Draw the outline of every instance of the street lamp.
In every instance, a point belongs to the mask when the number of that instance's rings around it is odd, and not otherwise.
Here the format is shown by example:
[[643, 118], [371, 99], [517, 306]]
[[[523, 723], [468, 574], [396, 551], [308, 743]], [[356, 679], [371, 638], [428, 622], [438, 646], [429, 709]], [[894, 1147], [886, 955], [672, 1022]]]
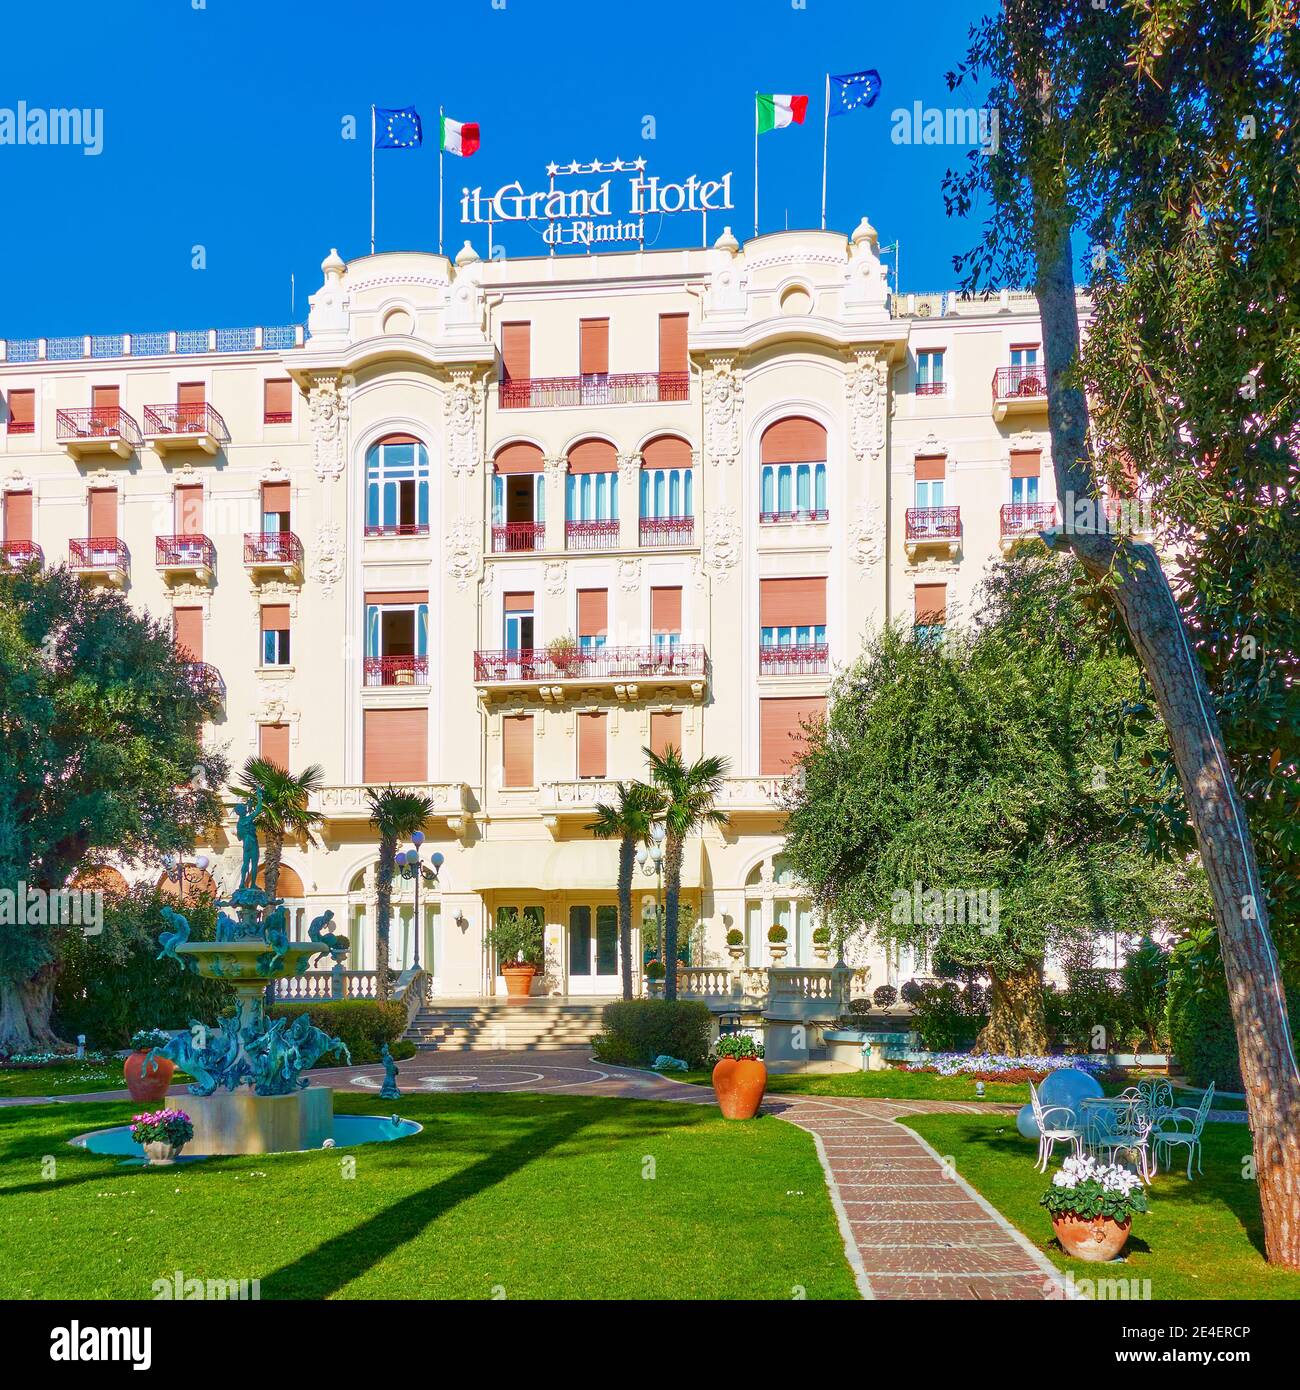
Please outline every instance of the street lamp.
[[420, 860], [420, 850], [425, 840], [424, 832], [416, 830], [411, 836], [413, 848], [396, 854], [395, 861], [399, 874], [403, 879], [414, 883], [415, 950], [413, 965], [417, 971], [420, 967], [420, 939], [422, 932], [422, 921], [420, 915], [420, 886], [422, 881], [431, 886], [437, 886], [440, 868], [445, 861], [442, 853], [437, 851], [433, 853], [427, 865]]
[[[185, 879], [186, 865], [183, 855], [175, 854], [163, 854], [162, 863], [168, 880], [178, 884], [179, 898], [183, 905], [185, 898]], [[208, 856], [200, 854], [193, 860], [193, 867], [201, 873], [206, 871], [210, 862]]]
[[[656, 921], [659, 933], [659, 948], [662, 953], [665, 947], [663, 933], [662, 879], [664, 852], [663, 843], [665, 836], [664, 826], [658, 821], [651, 826], [649, 843], [640, 845], [635, 858], [647, 876], [654, 875], [656, 879]], [[667, 960], [664, 964], [667, 971]]]

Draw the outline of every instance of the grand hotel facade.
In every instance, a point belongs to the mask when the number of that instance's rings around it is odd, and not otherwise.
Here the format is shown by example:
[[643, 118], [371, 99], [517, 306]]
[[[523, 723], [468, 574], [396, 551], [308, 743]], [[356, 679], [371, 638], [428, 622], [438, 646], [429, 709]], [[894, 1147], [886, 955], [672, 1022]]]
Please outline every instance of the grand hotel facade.
[[[782, 799], [803, 722], [823, 708], [832, 677], [886, 621], [936, 629], [969, 601], [989, 561], [1054, 515], [1039, 325], [1033, 296], [890, 295], [875, 232], [864, 218], [853, 233], [783, 232], [739, 244], [728, 231], [710, 248], [507, 259], [386, 252], [345, 263], [331, 251], [304, 326], [0, 342], [0, 456], [6, 560], [70, 564], [88, 584], [113, 585], [172, 625], [177, 643], [220, 676], [224, 712], [207, 733], [237, 768], [251, 753], [324, 771], [319, 838], [286, 847], [280, 886], [299, 934], [326, 907], [349, 926], [354, 970], [373, 970], [375, 847], [363, 789], [392, 781], [420, 787], [436, 804], [425, 850], [445, 855], [437, 886], [422, 889], [418, 941], [411, 885], [398, 884], [392, 958], [428, 969], [435, 997], [481, 996], [502, 990], [484, 935], [493, 913], [514, 906], [544, 920], [548, 965], [535, 993], [602, 996], [619, 992], [615, 915], [616, 849], [584, 828], [615, 780], [645, 776], [644, 746], [727, 756], [726, 827], [690, 842], [682, 887], [700, 922], [693, 964], [725, 965], [728, 929], [746, 932], [745, 963], [766, 965], [768, 925], [788, 925], [791, 965], [816, 966], [812, 909], [782, 859]], [[869, 986], [908, 979], [922, 964], [870, 952], [858, 960]], [[206, 851], [218, 887], [233, 887], [239, 854], [229, 826]], [[652, 905], [658, 881], [637, 871], [636, 901]]]

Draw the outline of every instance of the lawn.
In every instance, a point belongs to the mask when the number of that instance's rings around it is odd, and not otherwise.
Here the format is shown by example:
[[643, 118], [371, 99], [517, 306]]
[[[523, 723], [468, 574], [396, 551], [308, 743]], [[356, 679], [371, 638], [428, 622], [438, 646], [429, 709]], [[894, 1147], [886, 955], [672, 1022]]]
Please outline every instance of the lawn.
[[111, 1058], [106, 1061], [71, 1061], [39, 1066], [0, 1068], [0, 1097], [47, 1096], [125, 1088], [121, 1059]]
[[[1151, 1189], [1151, 1213], [1137, 1217], [1122, 1260], [1101, 1266], [1067, 1258], [1056, 1243], [1047, 1215], [1037, 1202], [1051, 1178], [1034, 1170], [1034, 1145], [1019, 1137], [1008, 1115], [909, 1115], [901, 1121], [926, 1139], [940, 1155], [951, 1156], [958, 1171], [1058, 1266], [1082, 1279], [1150, 1280], [1150, 1296], [1155, 1300], [1212, 1299], [1300, 1299], [1300, 1274], [1274, 1270], [1262, 1258], [1262, 1233], [1256, 1184], [1243, 1177], [1244, 1161], [1250, 1156], [1250, 1136], [1245, 1126], [1223, 1123], [1205, 1126], [1203, 1173], [1188, 1183], [1184, 1167], [1159, 1173]], [[1057, 1161], [1065, 1155], [1058, 1146]]]
[[260, 1279], [262, 1298], [788, 1298], [849, 1299], [857, 1296], [811, 1136], [771, 1116], [740, 1125], [723, 1121], [711, 1108], [643, 1101], [515, 1094], [404, 1097], [399, 1103], [337, 1092], [339, 1112], [398, 1114], [425, 1124], [424, 1133], [405, 1141], [309, 1154], [217, 1159], [153, 1171], [65, 1146], [77, 1133], [127, 1120], [130, 1102], [0, 1109], [0, 1298], [148, 1298], [158, 1278]]

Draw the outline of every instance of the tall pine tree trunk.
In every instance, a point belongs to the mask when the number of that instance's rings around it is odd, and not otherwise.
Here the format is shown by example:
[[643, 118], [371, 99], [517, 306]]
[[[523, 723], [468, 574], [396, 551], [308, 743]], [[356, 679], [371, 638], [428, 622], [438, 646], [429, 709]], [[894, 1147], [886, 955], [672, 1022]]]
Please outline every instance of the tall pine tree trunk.
[[1011, 1056], [1044, 1056], [1048, 1048], [1043, 999], [1042, 962], [1034, 962], [1019, 969], [999, 972], [991, 970], [991, 1004], [989, 1021], [976, 1040], [975, 1052]]
[[665, 1000], [675, 1000], [677, 996], [677, 976], [678, 968], [677, 953], [680, 900], [680, 880], [684, 846], [682, 839], [669, 832], [665, 840], [664, 872], [665, 876], [665, 913], [663, 951]]
[[636, 843], [634, 836], [624, 834], [620, 841], [618, 887], [618, 926], [623, 998], [630, 1001], [633, 997], [632, 954], [632, 879], [635, 859]]
[[[1067, 528], [1067, 541], [1089, 574], [1100, 580], [1113, 568], [1118, 582], [1107, 589], [1130, 636], [1166, 726], [1176, 768], [1212, 894], [1244, 1084], [1269, 1262], [1300, 1269], [1300, 1086], [1279, 966], [1244, 808], [1235, 785], [1212, 699], [1154, 547], [1099, 534], [1083, 534]], [[1070, 236], [1072, 222], [1065, 197], [1053, 178], [1039, 174], [1034, 183], [1033, 246], [1047, 370], [1049, 419], [1058, 502], [1068, 523], [1079, 499], [1097, 500], [1097, 482], [1088, 451], [1087, 399], [1074, 380], [1078, 367], [1079, 337]]]

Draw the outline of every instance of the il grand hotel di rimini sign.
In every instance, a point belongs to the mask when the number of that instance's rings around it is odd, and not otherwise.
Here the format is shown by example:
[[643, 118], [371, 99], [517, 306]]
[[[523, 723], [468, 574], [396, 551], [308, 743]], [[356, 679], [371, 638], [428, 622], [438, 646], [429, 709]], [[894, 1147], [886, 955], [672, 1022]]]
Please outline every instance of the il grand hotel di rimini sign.
[[[529, 192], [518, 179], [503, 185], [491, 194], [485, 194], [481, 186], [461, 189], [461, 222], [467, 225], [492, 225], [506, 223], [541, 223], [541, 237], [550, 247], [579, 246], [645, 240], [646, 219], [657, 216], [732, 210], [730, 170], [719, 179], [703, 179], [694, 173], [681, 183], [666, 182], [646, 173], [646, 159], [578, 162], [547, 165], [548, 188]], [[557, 179], [580, 176], [601, 177], [598, 184], [579, 187], [557, 187]], [[616, 206], [614, 184], [616, 175], [624, 175], [623, 198]]]

